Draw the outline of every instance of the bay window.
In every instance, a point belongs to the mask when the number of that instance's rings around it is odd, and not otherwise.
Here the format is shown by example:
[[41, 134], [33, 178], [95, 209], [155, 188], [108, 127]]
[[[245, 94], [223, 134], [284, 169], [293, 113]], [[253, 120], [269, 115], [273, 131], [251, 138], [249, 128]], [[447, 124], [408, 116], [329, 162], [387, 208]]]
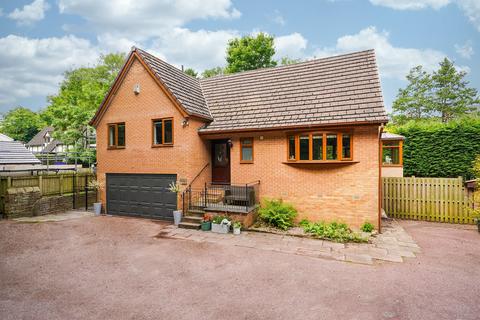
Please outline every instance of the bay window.
[[288, 160], [290, 162], [328, 162], [352, 160], [352, 151], [353, 143], [352, 134], [348, 133], [328, 132], [312, 132], [310, 133], [306, 133], [292, 134], [287, 136]]

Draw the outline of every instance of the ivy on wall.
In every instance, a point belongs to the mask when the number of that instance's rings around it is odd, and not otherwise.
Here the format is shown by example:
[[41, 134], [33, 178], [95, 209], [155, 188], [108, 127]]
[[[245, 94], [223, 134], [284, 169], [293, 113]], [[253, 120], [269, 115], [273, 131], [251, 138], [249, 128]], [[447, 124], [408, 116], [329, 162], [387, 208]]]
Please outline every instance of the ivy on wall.
[[434, 122], [432, 121], [412, 122], [399, 126], [389, 126], [387, 130], [394, 133], [400, 134], [406, 137], [403, 152], [404, 176], [433, 177], [456, 177], [461, 176], [465, 179], [470, 179], [474, 177], [473, 170], [473, 163], [477, 155], [480, 154], [480, 118], [466, 118], [446, 123]]

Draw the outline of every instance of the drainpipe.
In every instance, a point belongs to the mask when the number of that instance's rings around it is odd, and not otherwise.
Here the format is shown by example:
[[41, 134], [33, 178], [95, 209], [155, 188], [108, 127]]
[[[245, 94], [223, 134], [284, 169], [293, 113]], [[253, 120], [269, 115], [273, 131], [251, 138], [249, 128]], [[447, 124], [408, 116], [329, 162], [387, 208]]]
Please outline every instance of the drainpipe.
[[379, 158], [378, 165], [379, 174], [378, 183], [378, 232], [381, 233], [381, 226], [382, 206], [382, 174], [381, 169], [382, 171], [382, 161], [381, 157], [382, 151], [382, 143], [381, 138], [384, 128], [384, 124], [382, 123], [379, 128], [378, 139], [378, 160]]

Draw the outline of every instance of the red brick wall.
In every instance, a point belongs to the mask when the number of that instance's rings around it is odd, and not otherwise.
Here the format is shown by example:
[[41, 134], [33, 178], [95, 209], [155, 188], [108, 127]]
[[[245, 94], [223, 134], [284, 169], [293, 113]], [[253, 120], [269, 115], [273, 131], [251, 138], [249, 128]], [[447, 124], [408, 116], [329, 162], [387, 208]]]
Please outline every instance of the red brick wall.
[[[274, 198], [280, 198], [293, 204], [299, 212], [299, 219], [306, 218], [311, 220], [340, 221], [345, 222], [354, 227], [358, 227], [366, 221], [378, 225], [378, 181], [379, 177], [378, 146], [378, 126], [364, 126], [355, 128], [353, 132], [353, 160], [359, 162], [351, 164], [285, 164], [287, 157], [286, 133], [281, 131], [264, 133], [229, 135], [233, 143], [231, 151], [231, 177], [232, 183], [247, 183], [256, 180], [260, 180], [260, 191], [261, 197]], [[240, 137], [254, 137], [254, 164], [240, 164]], [[264, 136], [262, 141], [259, 136]]]
[[[189, 126], [182, 127], [183, 116], [168, 97], [160, 88], [141, 63], [135, 60], [110, 105], [97, 126], [97, 139], [98, 181], [105, 182], [105, 173], [150, 173], [177, 174], [178, 179], [186, 178], [188, 183], [210, 159], [209, 143], [198, 136], [197, 129], [205, 123], [194, 119], [189, 119]], [[174, 146], [152, 148], [152, 118], [174, 117]], [[107, 124], [116, 122], [125, 122], [126, 130], [126, 149], [107, 150]], [[132, 88], [138, 83], [141, 87], [141, 94], [135, 95]], [[209, 169], [199, 179], [210, 180]], [[102, 203], [106, 203], [105, 188], [101, 194]]]

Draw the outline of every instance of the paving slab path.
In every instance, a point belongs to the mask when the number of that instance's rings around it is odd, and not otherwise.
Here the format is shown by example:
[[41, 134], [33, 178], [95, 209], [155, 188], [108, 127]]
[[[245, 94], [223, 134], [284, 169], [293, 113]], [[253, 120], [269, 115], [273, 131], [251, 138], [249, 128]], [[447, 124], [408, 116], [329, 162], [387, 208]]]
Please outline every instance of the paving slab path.
[[172, 225], [166, 227], [160, 232], [159, 237], [236, 246], [272, 251], [289, 254], [303, 255], [317, 258], [330, 259], [362, 264], [368, 264], [388, 262], [403, 262], [405, 258], [415, 258], [421, 249], [415, 241], [397, 221], [388, 221], [383, 223], [383, 233], [373, 237], [371, 243], [340, 243], [324, 240], [267, 233], [244, 231], [239, 235], [214, 233], [197, 230], [178, 228]]
[[94, 216], [93, 212], [84, 211], [80, 210], [71, 210], [62, 213], [54, 214], [50, 214], [38, 216], [30, 217], [24, 217], [12, 219], [12, 221], [27, 223], [55, 222], [81, 218]]

